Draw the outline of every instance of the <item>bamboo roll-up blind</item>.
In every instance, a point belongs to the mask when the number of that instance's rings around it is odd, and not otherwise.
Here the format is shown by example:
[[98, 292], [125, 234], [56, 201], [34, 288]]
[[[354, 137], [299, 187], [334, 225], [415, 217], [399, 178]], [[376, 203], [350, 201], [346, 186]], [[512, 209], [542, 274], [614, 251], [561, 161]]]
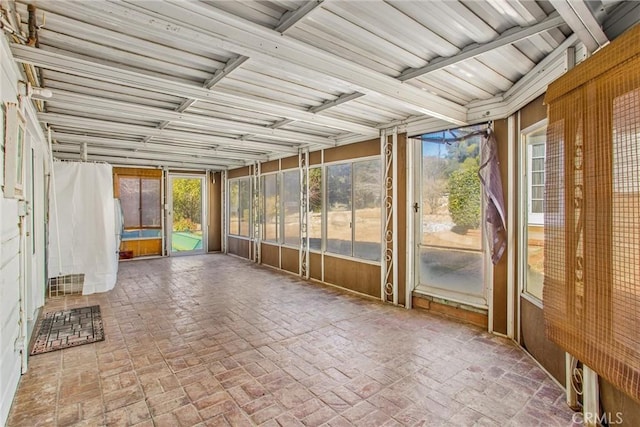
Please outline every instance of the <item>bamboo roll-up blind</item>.
[[548, 105], [548, 116], [545, 206], [545, 276], [543, 296], [546, 333], [549, 338], [636, 400], [640, 401], [640, 24], [622, 36], [549, 86], [545, 101]]

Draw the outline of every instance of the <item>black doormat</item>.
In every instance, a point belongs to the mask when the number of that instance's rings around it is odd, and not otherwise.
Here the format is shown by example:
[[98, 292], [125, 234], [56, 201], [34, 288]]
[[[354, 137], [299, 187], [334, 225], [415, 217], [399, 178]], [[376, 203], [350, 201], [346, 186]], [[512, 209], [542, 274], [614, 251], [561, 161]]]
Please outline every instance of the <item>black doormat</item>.
[[39, 321], [38, 328], [38, 335], [35, 341], [30, 354], [35, 355], [71, 347], [104, 340], [104, 333], [99, 304], [95, 306], [76, 308], [61, 311], [45, 313]]

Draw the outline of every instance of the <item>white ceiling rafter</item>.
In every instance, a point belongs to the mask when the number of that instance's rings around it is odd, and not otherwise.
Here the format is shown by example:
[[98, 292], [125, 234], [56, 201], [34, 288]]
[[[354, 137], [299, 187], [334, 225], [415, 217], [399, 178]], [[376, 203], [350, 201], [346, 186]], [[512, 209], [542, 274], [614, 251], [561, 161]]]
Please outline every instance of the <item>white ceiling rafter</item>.
[[267, 114], [320, 125], [366, 135], [378, 131], [374, 128], [345, 120], [337, 119], [315, 114], [273, 101], [248, 95], [242, 95], [218, 88], [210, 89], [168, 79], [106, 65], [57, 53], [18, 44], [12, 44], [11, 49], [14, 57], [18, 62], [27, 63], [43, 68], [96, 79], [118, 84], [186, 98], [192, 98], [204, 101], [216, 102], [251, 111], [257, 111]]
[[51, 131], [52, 139], [58, 143], [69, 143], [80, 144], [84, 143], [104, 147], [109, 147], [132, 150], [142, 150], [168, 154], [170, 156], [174, 154], [186, 153], [206, 157], [214, 157], [240, 163], [248, 161], [267, 161], [269, 156], [257, 154], [241, 153], [235, 151], [227, 151], [217, 148], [195, 147], [187, 146], [183, 143], [170, 143], [148, 142], [128, 140], [109, 137], [99, 137], [82, 134], [76, 134], [57, 131]]
[[[87, 154], [94, 155], [133, 158], [156, 161], [157, 160], [164, 161], [187, 162], [209, 167], [221, 167], [226, 168], [230, 166], [242, 166], [246, 163], [217, 158], [186, 154], [174, 154], [170, 156], [166, 154], [153, 152], [149, 152], [145, 150], [134, 150], [111, 147], [100, 147], [87, 144], [86, 149]], [[60, 143], [53, 146], [54, 152], [58, 153], [62, 152], [71, 153], [81, 152], [84, 146], [77, 144], [68, 144]]]
[[414, 69], [405, 70], [398, 78], [401, 81], [406, 81], [429, 73], [483, 54], [495, 49], [514, 43], [532, 36], [562, 25], [564, 21], [558, 13], [554, 13], [539, 23], [526, 27], [515, 27], [505, 31], [499, 35], [493, 40], [486, 43], [467, 46], [458, 53], [449, 57], [441, 57], [435, 58], [426, 66]]
[[278, 129], [294, 122], [296, 120], [288, 119], [284, 119], [274, 123], [270, 126], [269, 127], [273, 129]]
[[[88, 153], [87, 160], [101, 162], [106, 162], [116, 166], [147, 166], [159, 168], [166, 167], [173, 169], [196, 170], [208, 170], [219, 171], [229, 169], [224, 166], [217, 166], [205, 163], [162, 160], [154, 160], [137, 158], [99, 155]], [[77, 161], [81, 159], [81, 152], [56, 152], [54, 149], [54, 158], [62, 160], [73, 160]]]
[[142, 116], [149, 120], [155, 120], [193, 125], [203, 130], [209, 130], [213, 132], [225, 132], [243, 134], [251, 133], [257, 136], [267, 136], [288, 143], [310, 143], [329, 146], [335, 145], [334, 141], [327, 138], [315, 136], [287, 130], [275, 129], [268, 127], [233, 121], [185, 112], [172, 111], [165, 109], [126, 102], [106, 99], [89, 95], [85, 95], [63, 90], [53, 89], [52, 91], [56, 102], [67, 102], [72, 109], [80, 111], [87, 107], [99, 106], [105, 109], [104, 113], [105, 117], [137, 117]]
[[310, 108], [309, 111], [313, 113], [317, 113], [325, 110], [339, 105], [356, 99], [361, 97], [365, 95], [365, 94], [358, 92], [353, 92], [355, 93], [343, 94], [335, 99], [327, 101], [321, 105]]
[[[99, 27], [61, 14], [57, 7], [59, 2], [44, 2], [38, 4], [38, 8], [45, 13], [47, 25], [41, 30], [48, 30], [50, 34], [54, 33], [67, 34], [74, 34], [76, 38], [80, 37], [86, 41], [105, 44], [110, 43], [120, 48], [120, 50], [129, 52], [144, 51], [147, 56], [158, 59], [163, 58], [172, 64], [180, 64], [192, 68], [214, 68], [218, 66], [223, 67], [225, 63], [216, 58], [210, 58], [201, 56], [188, 51], [182, 51], [175, 47], [154, 42], [106, 27]], [[69, 13], [68, 7], [64, 12]], [[55, 31], [48, 28], [53, 27]]]
[[202, 133], [179, 131], [168, 129], [158, 129], [154, 127], [141, 126], [87, 118], [56, 113], [39, 113], [38, 117], [40, 121], [53, 125], [75, 128], [82, 130], [88, 129], [115, 134], [145, 136], [151, 135], [169, 139], [177, 140], [227, 147], [232, 147], [260, 153], [283, 152], [297, 154], [299, 145], [284, 145], [266, 142], [250, 141], [214, 136]]
[[578, 42], [578, 35], [574, 34], [569, 37], [549, 55], [535, 66], [532, 70], [507, 91], [495, 99], [473, 103], [469, 104], [469, 120], [471, 124], [481, 121], [502, 118], [514, 113], [531, 101], [545, 92], [548, 85], [567, 71], [566, 66], [566, 55], [572, 52], [571, 48]]
[[[378, 137], [380, 130], [397, 124], [401, 129], [444, 129], [467, 123], [504, 118], [545, 91], [546, 84], [564, 73], [568, 57], [579, 61], [589, 56], [582, 37], [599, 40], [595, 49], [608, 41], [599, 34], [600, 23], [616, 22], [615, 32], [606, 29], [612, 39], [638, 21], [625, 17], [626, 1], [555, 0], [551, 2], [523, 0], [469, 2], [462, 0], [369, 0], [365, 2], [320, 0], [241, 0], [186, 2], [182, 0], [151, 1], [125, 0], [17, 0], [18, 21], [25, 27], [28, 20], [27, 4], [36, 4], [38, 18], [46, 15], [46, 25], [38, 27], [39, 48], [8, 44], [18, 62], [34, 65], [44, 86], [54, 91], [54, 97], [44, 102], [46, 112], [40, 118], [51, 123], [54, 137], [67, 152], [58, 155], [78, 159], [79, 146], [88, 146], [90, 159], [114, 159], [129, 165], [169, 165], [175, 168], [223, 168], [295, 155], [300, 148], [321, 149]], [[146, 153], [149, 158], [135, 159], [136, 153]], [[558, 12], [568, 5], [570, 12]]]
[[594, 16], [589, 7], [583, 0], [550, 0], [550, 2], [573, 31], [587, 48], [590, 53], [607, 44], [609, 41], [598, 21]]
[[[324, 0], [315, 0], [306, 3], [295, 11], [289, 14], [285, 14], [275, 30], [282, 33], [293, 26], [299, 20], [306, 16], [318, 6]], [[246, 56], [239, 56], [229, 60], [222, 69], [217, 69], [212, 77], [204, 82], [203, 87], [210, 89], [226, 77], [234, 70], [238, 68], [250, 58]], [[191, 98], [187, 98], [175, 111], [182, 112], [195, 103], [197, 99]], [[158, 129], [165, 129], [171, 122], [171, 120], [167, 120], [160, 123]], [[154, 137], [148, 136], [144, 138], [144, 142], [148, 142]]]
[[[206, 5], [192, 2], [168, 2], [129, 3], [128, 8], [154, 15], [155, 26], [147, 30], [151, 32], [180, 33], [185, 37], [188, 29], [192, 30], [193, 37], [245, 56], [254, 57], [275, 67], [285, 67], [302, 75], [310, 73], [320, 73], [348, 84], [356, 91], [366, 93], [377, 93], [404, 104], [418, 113], [434, 116], [455, 124], [464, 124], [466, 119], [466, 108], [420, 89], [406, 85], [396, 79], [274, 31]], [[128, 14], [123, 18], [131, 20], [132, 14]], [[90, 2], [89, 7], [95, 6]]]
[[304, 18], [308, 17], [322, 4], [324, 0], [311, 0], [306, 2], [295, 10], [286, 12], [281, 18], [274, 30], [282, 34], [291, 28], [298, 22]]
[[226, 77], [234, 70], [238, 68], [250, 58], [242, 56], [240, 56], [231, 59], [226, 63], [224, 67], [215, 71], [213, 76], [209, 79], [204, 82], [203, 87], [209, 89], [213, 88], [216, 84]]
[[[352, 92], [343, 94], [332, 100], [325, 101], [325, 102], [317, 106], [312, 107], [307, 110], [312, 113], [318, 113], [340, 105], [359, 98], [365, 96], [365, 94], [358, 92]], [[288, 125], [296, 121], [294, 120], [283, 120], [273, 124], [271, 127], [274, 129]]]

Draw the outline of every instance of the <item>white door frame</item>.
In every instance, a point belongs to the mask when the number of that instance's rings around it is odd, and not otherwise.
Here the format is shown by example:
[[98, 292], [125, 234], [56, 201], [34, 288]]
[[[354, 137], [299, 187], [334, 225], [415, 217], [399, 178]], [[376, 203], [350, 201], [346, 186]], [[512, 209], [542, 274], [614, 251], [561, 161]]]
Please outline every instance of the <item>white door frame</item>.
[[[408, 222], [414, 221], [414, 243], [413, 272], [414, 288], [423, 285], [424, 293], [438, 299], [449, 301], [455, 304], [461, 304], [465, 306], [478, 308], [487, 311], [489, 323], [489, 332], [493, 331], [492, 319], [493, 315], [493, 265], [488, 254], [484, 227], [485, 221], [485, 204], [484, 195], [482, 195], [481, 220], [483, 267], [484, 297], [468, 300], [461, 298], [458, 293], [430, 287], [421, 283], [420, 272], [420, 252], [422, 237], [422, 208], [423, 204], [422, 189], [422, 142], [412, 143], [414, 171], [408, 175], [413, 179], [413, 184], [414, 203], [418, 202], [418, 214], [414, 216], [414, 210], [413, 205], [406, 215], [413, 215], [407, 218]], [[408, 141], [419, 141], [416, 137]]]
[[[193, 174], [174, 172], [167, 172], [167, 188], [166, 195], [167, 199], [166, 230], [167, 252], [167, 256], [177, 256], [207, 253], [208, 233], [208, 214], [207, 210], [208, 202], [208, 195], [206, 183], [207, 174]], [[202, 244], [202, 249], [190, 251], [184, 251], [176, 252], [172, 250], [173, 218], [173, 180], [179, 178], [199, 179], [201, 183], [201, 212]]]

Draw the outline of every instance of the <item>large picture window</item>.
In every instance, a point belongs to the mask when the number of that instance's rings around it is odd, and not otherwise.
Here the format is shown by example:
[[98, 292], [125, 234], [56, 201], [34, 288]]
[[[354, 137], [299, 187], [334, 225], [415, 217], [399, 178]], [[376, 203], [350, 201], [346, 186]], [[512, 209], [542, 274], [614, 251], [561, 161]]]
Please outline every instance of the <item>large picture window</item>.
[[323, 191], [322, 167], [314, 167], [309, 169], [309, 189], [308, 193], [309, 201], [308, 228], [309, 248], [315, 250], [321, 250], [322, 246]]
[[381, 184], [380, 180], [381, 172], [379, 159], [353, 163], [354, 235], [353, 256], [370, 260], [380, 260], [381, 226]]
[[376, 261], [380, 261], [381, 204], [380, 159], [362, 161], [332, 165], [327, 166], [326, 171], [327, 178], [326, 185], [327, 238], [326, 251], [332, 253]]
[[263, 238], [265, 242], [295, 246], [299, 246], [300, 242], [300, 175], [298, 170], [288, 171], [268, 174], [261, 177], [262, 183], [262, 193], [264, 210], [263, 223], [264, 227]]
[[[372, 261], [379, 261], [381, 254], [381, 228], [382, 214], [381, 164], [379, 158], [354, 161], [309, 168], [308, 186], [309, 210], [307, 214], [309, 249]], [[283, 171], [266, 173], [260, 177], [260, 198], [262, 231], [261, 238], [265, 243], [298, 247], [301, 243], [301, 192], [300, 169], [291, 169]], [[251, 177], [232, 179], [228, 180], [228, 235], [250, 237], [251, 199]]]
[[273, 242], [278, 243], [280, 235], [279, 229], [280, 227], [280, 217], [279, 182], [280, 184], [279, 174], [274, 173], [262, 176], [262, 186], [264, 194], [264, 230], [263, 239], [268, 242]]
[[283, 243], [287, 245], [299, 246], [300, 242], [300, 175], [298, 170], [289, 171], [283, 172], [283, 224]]
[[327, 180], [326, 201], [327, 222], [326, 243], [326, 251], [333, 253], [350, 256], [352, 255], [352, 176], [351, 163], [331, 165], [326, 168]]
[[534, 134], [528, 135], [527, 153], [528, 157], [528, 165], [527, 169], [528, 185], [527, 193], [528, 197], [528, 223], [543, 224], [544, 220], [544, 189], [545, 181], [544, 177], [545, 159], [545, 128]]
[[522, 229], [523, 252], [523, 280], [525, 293], [542, 301], [543, 295], [544, 265], [544, 197], [545, 175], [546, 127], [542, 124], [531, 129], [523, 131], [523, 155], [522, 167], [525, 176], [522, 181], [527, 188], [523, 188], [522, 196], [524, 223], [526, 227]]
[[234, 179], [229, 181], [229, 234], [238, 236], [249, 237], [251, 209], [251, 204], [250, 177]]
[[124, 225], [126, 229], [157, 228], [161, 228], [161, 182], [159, 178], [124, 177], [120, 176], [118, 181], [119, 189], [119, 196], [124, 218]]

